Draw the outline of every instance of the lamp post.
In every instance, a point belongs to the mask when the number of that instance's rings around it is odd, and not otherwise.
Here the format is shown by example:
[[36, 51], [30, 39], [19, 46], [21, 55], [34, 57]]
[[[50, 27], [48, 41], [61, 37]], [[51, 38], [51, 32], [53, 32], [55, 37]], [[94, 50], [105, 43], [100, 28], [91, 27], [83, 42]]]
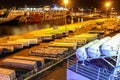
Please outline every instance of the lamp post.
[[107, 1], [105, 5], [106, 7], [106, 17], [107, 15], [108, 9], [109, 9], [111, 5], [110, 0], [108, 3]]
[[66, 7], [67, 9], [68, 0], [64, 0], [65, 8], [65, 29], [67, 29], [66, 26]]

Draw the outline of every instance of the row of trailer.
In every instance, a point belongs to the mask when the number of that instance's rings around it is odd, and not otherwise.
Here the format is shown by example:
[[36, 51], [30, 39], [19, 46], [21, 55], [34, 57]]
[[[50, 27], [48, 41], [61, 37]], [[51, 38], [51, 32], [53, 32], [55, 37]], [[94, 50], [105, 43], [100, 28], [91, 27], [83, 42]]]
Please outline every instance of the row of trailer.
[[18, 49], [23, 49], [24, 47], [28, 47], [32, 45], [38, 44], [38, 40], [35, 38], [31, 39], [33, 38], [29, 39], [20, 39], [8, 41], [4, 43], [0, 43], [0, 54], [2, 54], [8, 52], [13, 52]]
[[[14, 56], [10, 58], [6, 58], [3, 60], [2, 61], [2, 65], [5, 67], [9, 67], [11, 70], [11, 68], [14, 69], [20, 69], [31, 70], [35, 70], [36, 72], [37, 68], [41, 67], [45, 67], [43, 66], [47, 63], [45, 63], [45, 59], [59, 60], [60, 59], [64, 57], [66, 57], [62, 55], [67, 55], [67, 56], [71, 54], [76, 50], [78, 46], [81, 46], [89, 42], [90, 41], [94, 40], [94, 39], [98, 38], [97, 34], [82, 33], [82, 34], [71, 37], [67, 37], [58, 42], [56, 41], [52, 42], [47, 46], [49, 47], [45, 47], [39, 48], [34, 51], [30, 51], [30, 56]], [[27, 44], [31, 42], [26, 42], [25, 41], [27, 41], [27, 39], [24, 41], [25, 40], [23, 39], [19, 40], [16, 40], [15, 43], [17, 43], [17, 41], [23, 42], [25, 43], [23, 44], [27, 46], [29, 45]], [[10, 79], [8, 80], [12, 80], [16, 79], [16, 75], [14, 78], [15, 79], [11, 78], [13, 79], [8, 78]], [[9, 74], [9, 76], [13, 75], [14, 74]], [[11, 40], [11, 44], [13, 43]], [[12, 71], [16, 72], [15, 70]], [[15, 73], [16, 74], [17, 76], [17, 73]], [[3, 77], [5, 77], [4, 75]], [[32, 45], [32, 42], [31, 43]]]
[[12, 52], [16, 50], [17, 49], [23, 49], [24, 47], [28, 47], [32, 45], [38, 44], [39, 42], [46, 41], [52, 41], [59, 38], [60, 39], [63, 37], [68, 36], [69, 32], [70, 31], [72, 30], [67, 30], [62, 29], [58, 30], [49, 30], [42, 32], [44, 33], [41, 32], [31, 33], [30, 32], [31, 36], [24, 36], [24, 34], [22, 38], [22, 36], [18, 36], [21, 38], [19, 39], [15, 37], [10, 36], [7, 41], [4, 41], [0, 43], [0, 54], [2, 54], [8, 52]]
[[45, 63], [44, 58], [31, 56], [14, 56], [10, 58], [4, 58], [6, 59], [2, 60], [2, 68], [0, 68], [0, 80], [17, 80], [17, 76], [18, 72], [17, 73], [15, 69], [27, 70], [32, 71], [30, 70], [37, 71], [37, 68], [40, 67], [42, 68], [43, 67]]
[[[29, 38], [25, 37], [27, 38], [14, 39], [14, 37], [11, 41], [11, 39], [7, 41], [0, 43], [0, 54], [8, 52], [12, 52], [17, 49], [23, 49], [25, 47], [29, 47], [30, 45], [34, 45], [40, 43], [38, 42], [47, 41], [51, 41], [56, 39], [57, 38], [61, 38], [67, 36], [68, 36], [69, 29], [68, 31], [62, 30], [55, 30], [53, 31], [45, 32], [41, 34], [39, 31], [37, 34], [37, 32], [33, 34], [31, 34], [32, 38]], [[11, 38], [10, 36], [9, 38]]]
[[30, 55], [34, 56], [38, 56], [43, 57], [46, 59], [50, 59], [57, 58], [64, 54], [67, 54], [69, 50], [67, 49], [69, 48], [65, 48], [53, 47], [44, 47], [36, 49], [36, 51], [32, 51], [31, 50]]
[[[36, 49], [36, 51], [30, 51], [30, 55], [32, 56], [15, 56], [8, 58], [3, 59], [2, 61], [2, 65], [0, 69], [0, 80], [17, 80], [18, 74], [18, 72], [16, 70], [17, 68], [19, 72], [19, 68], [21, 74], [21, 70], [26, 70], [30, 71], [32, 70], [36, 72], [38, 68], [42, 69], [42, 67], [43, 69], [46, 63], [45, 59], [53, 59], [57, 57], [61, 57], [61, 55], [68, 54], [69, 50], [69, 47], [66, 47], [67, 46], [70, 45], [70, 47], [76, 47], [76, 44], [74, 43], [68, 43], [64, 44], [66, 43], [62, 44], [60, 44], [61, 46], [65, 44], [66, 46], [61, 47], [44, 47]], [[67, 31], [62, 29], [60, 30], [48, 31], [42, 34], [40, 32], [34, 33], [36, 34], [32, 34], [30, 35], [34, 37], [32, 38], [27, 38], [27, 37], [25, 38], [9, 40], [8, 41], [4, 43], [0, 43], [0, 54], [4, 54], [3, 53], [4, 50], [4, 53], [9, 52], [13, 52], [17, 49], [23, 49], [25, 47], [30, 47], [28, 46], [37, 44], [42, 41], [51, 41], [55, 39], [56, 39], [60, 38], [59, 39], [63, 37], [68, 36], [69, 30]], [[71, 28], [70, 32], [73, 32]], [[11, 38], [10, 36], [9, 38]]]
[[[120, 28], [119, 22], [117, 20], [111, 19], [112, 20], [108, 20], [103, 22], [104, 21], [100, 22], [96, 22], [96, 26], [95, 24], [91, 31], [88, 31], [88, 33], [94, 33], [101, 34], [106, 36], [116, 32], [119, 32]], [[103, 35], [103, 37], [104, 37], [104, 36]]]
[[60, 58], [61, 60], [62, 57], [66, 57], [62, 55], [69, 55], [73, 53], [77, 48], [79, 45], [81, 46], [92, 40], [94, 40], [98, 38], [97, 34], [82, 33], [82, 34], [71, 37], [67, 37], [62, 39], [63, 40], [56, 41], [49, 43], [48, 47], [42, 47], [32, 51], [31, 50], [29, 54], [32, 56], [36, 56], [43, 57], [46, 59], [56, 59]]
[[76, 35], [72, 37], [67, 37], [63, 39], [60, 41], [56, 41], [48, 45], [53, 47], [56, 46], [65, 46], [68, 47], [66, 46], [71, 47], [75, 50], [76, 50], [78, 46], [81, 46], [85, 44], [90, 41], [94, 40], [98, 38], [98, 35], [96, 34], [82, 33], [83, 34]]
[[[32, 55], [32, 56], [15, 56], [8, 58], [3, 59], [2, 61], [2, 65], [0, 69], [0, 80], [17, 80], [18, 71], [17, 73], [16, 70], [16, 69], [27, 70], [32, 71], [30, 70], [37, 71], [38, 68], [42, 68], [41, 69], [45, 66], [45, 60], [46, 58], [44, 57], [48, 57], [47, 60], [50, 57], [55, 58], [53, 57], [57, 57], [64, 54], [67, 54], [68, 50], [68, 48], [51, 47], [42, 47], [44, 48], [39, 48], [35, 50], [37, 51], [32, 51], [31, 50], [30, 55]], [[39, 43], [40, 40], [45, 41], [50, 41], [55, 39], [56, 38], [61, 38], [67, 35], [68, 34], [56, 32], [56, 33], [51, 32], [49, 33], [44, 34], [40, 35], [37, 34], [33, 36], [35, 37], [33, 38], [29, 38], [31, 39], [25, 38], [27, 39], [20, 38], [22, 39], [11, 40], [4, 43], [0, 43], [0, 51], [2, 55], [3, 51], [4, 49], [7, 52], [12, 52], [17, 49], [23, 49], [25, 47], [29, 47], [30, 45], [34, 45]], [[35, 56], [33, 56], [33, 52], [34, 53], [35, 53], [37, 52], [36, 56], [37, 55], [39, 55], [39, 57]]]
[[[56, 57], [66, 54], [68, 54], [69, 50], [70, 48], [70, 50], [73, 49], [78, 49], [73, 47], [76, 46], [77, 48], [77, 42], [78, 42], [80, 41], [76, 41], [76, 43], [70, 42], [72, 43], [68, 42], [69, 43], [65, 45], [65, 43], [68, 43], [63, 41], [65, 40], [62, 41], [64, 42], [55, 42], [58, 43], [56, 47], [51, 45], [49, 45], [53, 47], [45, 47], [36, 49], [36, 51], [31, 51], [30, 54], [31, 55], [33, 56], [14, 56], [10, 58], [7, 58], [2, 61], [2, 65], [5, 66], [15, 68], [25, 69], [30, 70], [34, 70], [34, 69], [36, 70], [39, 66], [43, 67], [45, 63], [44, 60], [45, 59], [46, 59], [45, 57], [47, 57], [47, 60], [49, 56], [49, 58], [52, 57], [52, 58]], [[17, 78], [15, 77], [12, 78], [8, 77], [9, 79], [7, 80], [13, 80]], [[95, 37], [97, 38], [95, 34], [94, 37], [90, 37], [94, 39], [95, 39]], [[12, 73], [10, 74], [9, 75], [9, 76], [13, 76], [13, 73]], [[13, 71], [15, 75], [15, 71], [13, 69]], [[82, 39], [83, 35], [82, 37], [78, 37]], [[75, 40], [74, 39], [74, 36], [73, 39], [71, 41]], [[84, 34], [85, 36], [88, 34]], [[91, 40], [90, 38], [87, 39]], [[3, 76], [4, 78], [6, 77], [4, 76]], [[49, 43], [52, 44], [54, 43]], [[90, 35], [89, 33], [88, 35]], [[78, 36], [80, 36], [79, 34]], [[67, 40], [69, 40], [68, 38]], [[6, 80], [8, 79], [4, 79]], [[96, 41], [97, 43], [97, 40]], [[38, 56], [40, 57], [37, 57]]]
[[120, 44], [120, 39], [119, 41], [120, 37], [120, 34], [118, 34], [112, 37], [105, 37], [99, 40], [95, 40], [91, 42], [90, 42], [87, 44], [81, 47], [76, 50], [76, 55], [79, 60], [86, 60], [88, 58], [98, 58], [102, 56], [116, 56], [119, 50]]
[[[73, 33], [78, 29], [78, 26], [71, 26], [67, 27], [66, 28], [64, 27], [59, 27], [59, 28], [55, 30], [50, 28], [50, 29], [41, 30], [41, 32], [39, 31], [34, 32], [30, 33], [31, 34], [27, 36], [25, 35], [19, 36], [20, 38], [19, 40], [16, 35], [16, 37], [13, 36], [12, 38], [12, 36], [8, 37], [8, 40], [4, 42], [1, 42], [0, 45], [0, 51], [1, 55], [2, 53], [11, 52], [12, 52], [17, 49], [22, 49], [27, 46], [30, 46], [32, 44], [37, 44], [38, 42], [47, 41], [52, 41], [56, 39], [61, 39], [63, 37], [69, 36], [67, 35]], [[81, 40], [85, 42], [87, 40]], [[79, 41], [77, 38], [77, 37], [75, 38]], [[82, 41], [80, 44], [83, 43]], [[73, 41], [77, 42], [74, 40], [73, 40]], [[68, 44], [67, 42], [66, 46]], [[64, 42], [66, 42], [65, 40]]]

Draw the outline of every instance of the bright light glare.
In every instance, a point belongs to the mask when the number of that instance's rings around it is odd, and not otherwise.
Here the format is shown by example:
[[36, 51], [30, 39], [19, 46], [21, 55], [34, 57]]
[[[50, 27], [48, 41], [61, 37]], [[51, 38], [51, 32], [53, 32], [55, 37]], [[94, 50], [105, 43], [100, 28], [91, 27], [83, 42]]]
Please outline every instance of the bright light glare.
[[106, 7], [110, 7], [111, 3], [110, 2], [106, 2]]
[[68, 0], [64, 0], [64, 3], [67, 4], [68, 2]]

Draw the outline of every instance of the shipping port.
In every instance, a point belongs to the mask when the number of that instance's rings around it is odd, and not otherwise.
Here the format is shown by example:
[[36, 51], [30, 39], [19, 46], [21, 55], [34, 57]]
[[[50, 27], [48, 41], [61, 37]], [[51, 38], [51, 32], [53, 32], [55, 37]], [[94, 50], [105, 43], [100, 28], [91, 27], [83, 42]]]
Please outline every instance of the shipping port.
[[[52, 5], [38, 6], [36, 7], [24, 5], [24, 7], [17, 8], [16, 6], [9, 9], [4, 9], [0, 10], [0, 67], [0, 80], [120, 80], [120, 75], [119, 77], [120, 69], [120, 48], [119, 50], [120, 44], [120, 18], [119, 13], [116, 8], [111, 8], [112, 2], [109, 0], [106, 2], [105, 7], [107, 9], [90, 8], [91, 9], [83, 8], [78, 8], [74, 10], [70, 4], [68, 5], [68, 0], [64, 0], [64, 7], [56, 5], [57, 4]], [[1, 6], [2, 9], [2, 3]]]
[[[68, 61], [67, 78], [69, 80], [69, 74], [71, 74], [69, 70], [72, 70], [72, 68], [74, 69], [75, 64], [71, 65], [71, 63], [69, 59], [72, 55], [74, 58], [77, 48], [79, 52], [79, 47], [81, 47], [81, 48], [85, 46], [85, 48], [88, 47], [89, 41], [92, 46], [88, 48], [89, 53], [89, 57], [88, 57], [87, 56], [87, 54], [80, 52], [82, 56], [79, 57], [81, 58], [77, 57], [77, 58], [81, 61], [76, 64], [80, 64], [82, 65], [81, 60], [82, 58], [84, 61], [84, 65], [93, 63], [92, 59], [96, 58], [95, 59], [100, 57], [100, 52], [98, 52], [99, 46], [108, 41], [112, 40], [111, 35], [112, 34], [116, 35], [119, 31], [119, 27], [118, 23], [120, 22], [116, 22], [116, 19], [113, 19], [113, 18], [109, 20], [106, 18], [107, 19], [102, 19], [86, 21], [82, 23], [80, 23], [74, 24], [75, 27], [73, 28], [73, 24], [71, 24], [67, 25], [67, 29], [66, 31], [64, 26], [59, 27], [59, 29], [55, 30], [52, 28], [45, 29], [28, 33], [22, 35], [20, 34], [12, 36], [1, 38], [1, 45], [0, 43], [1, 49], [1, 63], [0, 67], [3, 68], [7, 69], [14, 70], [14, 80], [16, 79], [21, 80], [26, 79], [24, 80], [32, 79], [36, 79], [36, 76], [42, 74], [46, 74], [48, 73], [50, 69], [54, 68], [62, 63], [67, 60]], [[109, 22], [113, 21], [113, 23], [108, 24], [111, 25], [117, 25], [117, 29], [109, 30], [109, 27], [104, 27], [108, 29], [104, 29], [103, 24], [104, 25], [105, 25], [109, 23]], [[102, 28], [100, 28], [100, 31], [103, 27], [104, 31], [105, 32], [101, 34], [101, 31], [92, 33], [89, 32], [92, 31], [99, 30], [99, 28], [98, 26], [102, 26]], [[105, 63], [104, 61], [108, 60], [109, 65], [113, 65], [109, 63], [109, 58], [105, 56], [104, 58], [104, 56], [99, 59], [101, 60], [101, 58], [103, 59], [103, 63]], [[94, 46], [96, 47], [94, 50], [96, 49], [97, 51], [94, 51], [90, 52]], [[93, 22], [88, 25], [84, 25], [89, 22], [91, 21]], [[101, 24], [97, 24], [100, 21], [105, 22]], [[91, 60], [91, 62], [87, 61], [86, 62], [87, 58], [88, 58], [88, 60]], [[78, 27], [80, 26], [84, 26], [86, 27]], [[103, 65], [102, 63], [98, 65]], [[10, 74], [13, 76], [13, 73]], [[92, 45], [95, 44], [96, 42], [96, 45]], [[76, 56], [79, 56], [80, 55], [76, 55]], [[39, 33], [43, 32], [42, 33], [42, 34]], [[95, 64], [99, 62], [94, 63]], [[79, 66], [80, 65], [76, 65], [77, 66]], [[112, 55], [115, 56], [117, 55]], [[97, 47], [98, 45], [98, 49]], [[5, 55], [5, 59], [4, 57]]]

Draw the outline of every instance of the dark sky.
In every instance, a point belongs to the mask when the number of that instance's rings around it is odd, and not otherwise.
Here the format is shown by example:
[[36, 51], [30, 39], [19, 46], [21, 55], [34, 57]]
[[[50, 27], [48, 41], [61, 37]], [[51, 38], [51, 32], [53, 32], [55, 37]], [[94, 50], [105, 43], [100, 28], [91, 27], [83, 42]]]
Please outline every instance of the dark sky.
[[[0, 7], [7, 7], [8, 8], [13, 6], [22, 7], [26, 4], [26, 5], [31, 6], [42, 5], [46, 5], [51, 4], [49, 5], [53, 4], [57, 4], [63, 6], [64, 6], [63, 1], [64, 0], [0, 0], [0, 4], [1, 6]], [[93, 7], [99, 8], [103, 8], [105, 3], [107, 0], [69, 0], [69, 4], [66, 6], [71, 7], [88, 7], [88, 8], [92, 7], [95, 8]], [[119, 8], [120, 8], [120, 4], [119, 6], [120, 2], [120, 0], [110, 0], [112, 3], [112, 7]]]

